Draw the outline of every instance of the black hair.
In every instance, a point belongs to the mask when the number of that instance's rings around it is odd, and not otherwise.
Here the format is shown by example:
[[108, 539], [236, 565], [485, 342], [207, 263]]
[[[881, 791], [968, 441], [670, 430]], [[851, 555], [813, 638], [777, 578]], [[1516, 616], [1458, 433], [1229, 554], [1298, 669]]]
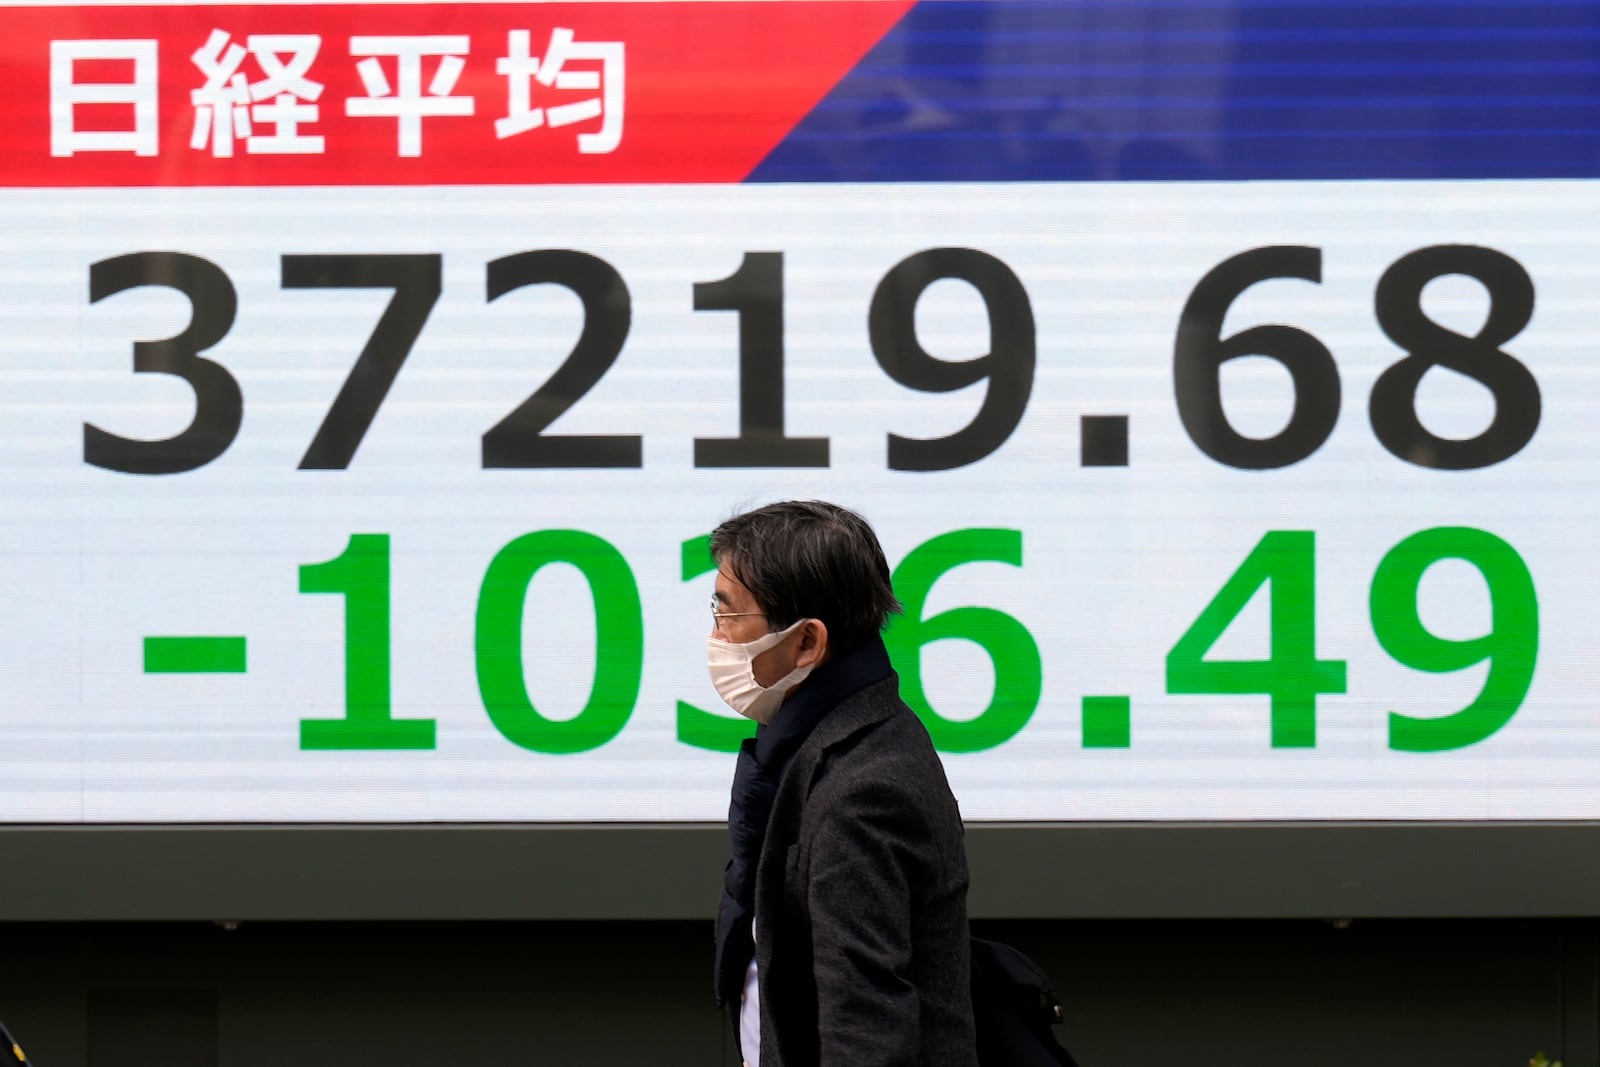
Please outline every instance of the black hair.
[[711, 534], [710, 549], [718, 564], [748, 589], [767, 618], [769, 630], [780, 630], [803, 618], [817, 618], [827, 627], [831, 649], [844, 653], [881, 632], [889, 616], [903, 610], [891, 587], [889, 566], [875, 532], [860, 514], [824, 501], [784, 501], [739, 514], [720, 524]]

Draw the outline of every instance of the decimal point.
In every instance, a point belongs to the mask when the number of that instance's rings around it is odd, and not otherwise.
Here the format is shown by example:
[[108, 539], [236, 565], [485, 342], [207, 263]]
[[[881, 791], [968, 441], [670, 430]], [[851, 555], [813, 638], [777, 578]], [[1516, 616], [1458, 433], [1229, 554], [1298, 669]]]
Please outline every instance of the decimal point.
[[1131, 744], [1131, 699], [1127, 696], [1083, 696], [1082, 701], [1082, 728], [1083, 748], [1128, 748]]
[[1081, 467], [1126, 467], [1129, 463], [1129, 421], [1127, 415], [1084, 415], [1081, 420]]

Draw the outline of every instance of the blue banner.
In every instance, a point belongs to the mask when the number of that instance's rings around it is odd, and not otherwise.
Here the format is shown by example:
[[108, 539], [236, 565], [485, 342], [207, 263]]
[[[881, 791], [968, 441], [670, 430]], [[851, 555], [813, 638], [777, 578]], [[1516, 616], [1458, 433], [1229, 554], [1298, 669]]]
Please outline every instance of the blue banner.
[[1522, 3], [1433, 0], [1376, 4], [1319, 0], [1243, 0], [1217, 4], [1142, 0], [984, 2], [922, 0], [754, 170], [749, 180], [771, 182], [1179, 181], [1590, 178], [1600, 174], [1600, 5], [1588, 0]]

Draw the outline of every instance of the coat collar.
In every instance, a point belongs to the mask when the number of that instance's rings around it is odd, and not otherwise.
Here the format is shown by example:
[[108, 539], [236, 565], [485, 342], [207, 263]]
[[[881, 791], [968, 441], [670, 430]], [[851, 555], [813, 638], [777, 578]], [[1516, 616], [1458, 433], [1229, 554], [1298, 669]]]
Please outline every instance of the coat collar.
[[[826, 752], [857, 734], [894, 714], [899, 704], [893, 700], [865, 700], [856, 698], [863, 692], [887, 687], [892, 696], [898, 682], [881, 639], [874, 638], [836, 663], [844, 669], [836, 673], [830, 672], [814, 690], [808, 685], [807, 701], [796, 710], [817, 717], [807, 733], [800, 738], [783, 768], [773, 808], [773, 821], [781, 825], [776, 835], [769, 832], [764, 846], [770, 848], [775, 840], [792, 841], [803, 800], [809, 794], [813, 780]], [[799, 698], [799, 691], [789, 703]]]
[[852, 694], [895, 675], [882, 638], [874, 636], [848, 652], [814, 670], [783, 704], [773, 722], [757, 729], [755, 757], [765, 767], [779, 767], [800, 749], [813, 747], [809, 742], [816, 742], [825, 747], [884, 717], [889, 709], [876, 709], [881, 713], [859, 722], [859, 708], [839, 708]]
[[[893, 701], [869, 700], [865, 701], [846, 701], [818, 724], [804, 748], [824, 751], [850, 738], [861, 730], [884, 720], [894, 713], [896, 705]], [[891, 670], [862, 689], [876, 687], [885, 681], [896, 682], [898, 676]]]

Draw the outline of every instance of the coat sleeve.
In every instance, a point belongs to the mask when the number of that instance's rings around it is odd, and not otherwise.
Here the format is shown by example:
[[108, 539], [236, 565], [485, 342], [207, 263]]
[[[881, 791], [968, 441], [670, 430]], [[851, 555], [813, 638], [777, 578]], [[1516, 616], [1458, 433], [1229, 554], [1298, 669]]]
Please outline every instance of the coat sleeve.
[[825, 807], [810, 853], [807, 900], [810, 916], [822, 1067], [917, 1067], [920, 1047], [920, 996], [912, 979], [914, 890], [928, 849], [933, 847], [921, 806], [910, 792], [881, 779], [864, 783]]

